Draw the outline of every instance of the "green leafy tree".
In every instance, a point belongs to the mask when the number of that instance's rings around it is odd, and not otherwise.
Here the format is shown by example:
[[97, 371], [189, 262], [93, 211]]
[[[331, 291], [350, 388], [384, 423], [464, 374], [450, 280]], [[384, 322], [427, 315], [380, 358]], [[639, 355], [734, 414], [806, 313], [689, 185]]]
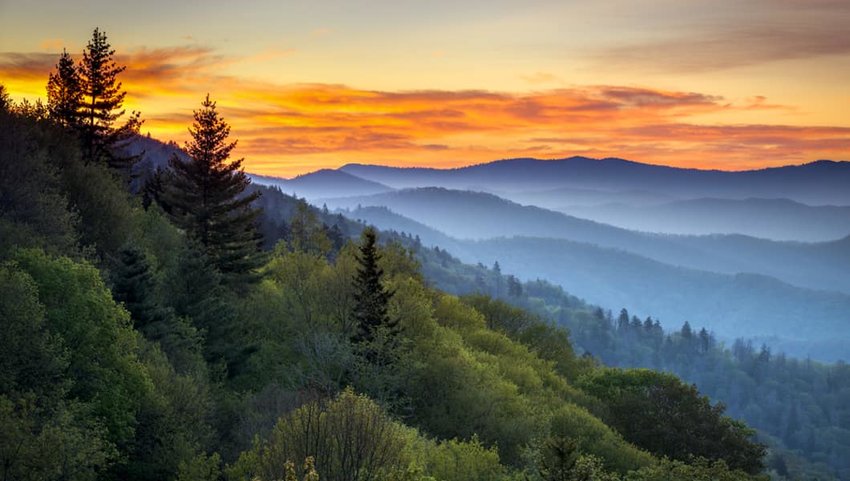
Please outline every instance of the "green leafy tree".
[[81, 132], [81, 137], [85, 158], [90, 161], [103, 161], [112, 168], [127, 170], [139, 158], [120, 155], [117, 150], [121, 143], [137, 134], [141, 125], [140, 114], [134, 111], [120, 127], [115, 124], [125, 113], [122, 107], [126, 94], [117, 76], [127, 67], [117, 65], [113, 57], [115, 53], [108, 41], [106, 34], [96, 28], [83, 53], [83, 57], [77, 70], [82, 93], [82, 101], [78, 114]]
[[374, 481], [385, 479], [394, 472], [405, 469], [410, 463], [408, 447], [414, 434], [407, 428], [391, 419], [376, 403], [364, 396], [347, 389], [328, 403], [311, 402], [280, 418], [266, 441], [256, 443], [253, 449], [242, 454], [229, 473], [231, 479], [249, 480], [258, 478], [264, 480], [292, 479], [292, 459], [315, 459], [315, 467], [308, 461], [299, 473], [305, 479], [316, 480], [315, 472], [323, 479], [342, 481]]
[[623, 370], [613, 369], [602, 369], [581, 379], [581, 388], [605, 402], [610, 413], [608, 417], [609, 423], [622, 434], [625, 439], [655, 454], [686, 462], [693, 457], [703, 457], [710, 460], [722, 460], [732, 469], [739, 469], [751, 474], [762, 472], [765, 447], [751, 440], [754, 431], [723, 414], [725, 409], [722, 404], [711, 405], [707, 397], [701, 396], [694, 386], [685, 384], [673, 375], [642, 369]]
[[257, 218], [261, 211], [250, 206], [259, 196], [259, 192], [245, 193], [250, 181], [242, 169], [242, 159], [227, 162], [237, 142], [229, 142], [230, 127], [220, 116], [213, 101], [207, 95], [201, 109], [194, 111], [194, 122], [189, 131], [193, 138], [184, 147], [190, 158], [187, 162], [174, 155], [169, 165], [173, 171], [161, 197], [165, 210], [176, 224], [187, 232], [190, 238], [199, 243], [212, 264], [223, 274], [225, 283], [233, 288], [257, 279], [256, 269], [265, 261], [260, 249], [263, 239], [257, 228]]
[[47, 86], [47, 106], [50, 118], [61, 125], [76, 130], [80, 129], [80, 114], [83, 98], [83, 94], [80, 76], [72, 58], [64, 49], [56, 67], [56, 71], [49, 74], [49, 78]]
[[150, 388], [149, 379], [137, 356], [137, 337], [131, 326], [128, 313], [113, 301], [111, 294], [104, 284], [97, 269], [88, 264], [75, 262], [67, 258], [51, 258], [38, 250], [26, 250], [18, 253], [14, 258], [25, 272], [31, 276], [38, 287], [39, 300], [45, 307], [47, 325], [49, 330], [62, 339], [69, 350], [67, 374], [72, 383], [68, 394], [71, 398], [92, 405], [92, 415], [102, 420], [111, 441], [119, 445], [132, 438], [136, 423], [136, 414], [145, 395]]

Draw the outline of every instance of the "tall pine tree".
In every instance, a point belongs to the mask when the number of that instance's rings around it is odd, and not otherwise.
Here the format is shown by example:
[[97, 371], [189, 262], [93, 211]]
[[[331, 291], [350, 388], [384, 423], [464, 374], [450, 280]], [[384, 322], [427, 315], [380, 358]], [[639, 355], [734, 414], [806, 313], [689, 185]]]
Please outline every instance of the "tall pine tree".
[[82, 101], [78, 113], [84, 154], [89, 161], [104, 161], [112, 168], [128, 170], [138, 158], [137, 156], [122, 156], [117, 150], [125, 142], [138, 133], [141, 122], [139, 112], [133, 112], [122, 125], [116, 127], [116, 123], [125, 113], [122, 107], [126, 94], [122, 89], [122, 83], [116, 78], [127, 67], [117, 65], [113, 58], [115, 52], [109, 44], [105, 33], [96, 28], [84, 52], [82, 60], [77, 70], [82, 93]]
[[47, 105], [50, 118], [64, 126], [76, 130], [80, 129], [80, 111], [83, 99], [80, 76], [74, 63], [68, 52], [64, 50], [54, 72], [49, 74], [47, 89]]
[[397, 331], [397, 321], [391, 320], [388, 314], [388, 302], [392, 296], [391, 292], [387, 291], [382, 282], [383, 271], [379, 266], [380, 255], [377, 250], [377, 238], [375, 230], [370, 227], [363, 231], [359, 254], [357, 258], [359, 265], [354, 283], [354, 297], [355, 303], [353, 315], [357, 328], [353, 341], [360, 343], [367, 343], [375, 341], [382, 334], [393, 336]]
[[171, 173], [166, 180], [159, 198], [165, 210], [176, 224], [185, 230], [190, 238], [199, 244], [210, 261], [223, 275], [225, 283], [231, 287], [237, 287], [256, 278], [256, 270], [262, 263], [264, 257], [260, 251], [262, 237], [257, 228], [257, 219], [261, 211], [250, 205], [261, 195], [257, 191], [246, 193], [250, 180], [241, 168], [243, 159], [228, 161], [231, 152], [236, 145], [236, 141], [229, 142], [230, 127], [218, 114], [215, 103], [207, 95], [200, 110], [194, 111], [194, 122], [189, 131], [193, 138], [184, 147], [191, 160], [184, 161], [175, 155], [170, 161]]

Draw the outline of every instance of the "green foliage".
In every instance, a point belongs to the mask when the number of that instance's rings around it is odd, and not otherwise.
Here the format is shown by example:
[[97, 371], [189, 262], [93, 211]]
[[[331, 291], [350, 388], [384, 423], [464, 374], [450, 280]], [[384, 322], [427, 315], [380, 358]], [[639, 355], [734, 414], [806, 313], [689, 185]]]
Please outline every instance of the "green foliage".
[[410, 461], [405, 458], [405, 446], [409, 441], [410, 434], [408, 429], [388, 417], [379, 406], [367, 398], [347, 389], [328, 403], [310, 402], [280, 419], [266, 442], [257, 442], [252, 450], [242, 455], [237, 463], [229, 471], [229, 479], [251, 480], [255, 475], [261, 479], [283, 479], [286, 475], [287, 462], [312, 457], [317, 461], [315, 468], [321, 478], [345, 481], [364, 481], [378, 479], [396, 470], [405, 469]]
[[39, 407], [35, 396], [23, 397], [14, 402], [5, 395], [0, 395], [0, 478], [28, 481], [70, 480], [77, 481], [93, 481], [115, 458], [117, 453], [106, 439], [103, 428], [86, 416], [85, 410], [78, 404], [73, 404], [69, 407], [59, 407], [49, 411]]
[[145, 393], [150, 389], [150, 382], [136, 355], [137, 338], [131, 326], [128, 313], [115, 303], [96, 269], [88, 264], [76, 263], [66, 258], [51, 259], [41, 251], [27, 250], [18, 252], [15, 258], [21, 268], [31, 276], [38, 288], [39, 303], [44, 304], [48, 329], [62, 339], [69, 349], [67, 374], [73, 382], [69, 394], [72, 398], [92, 404], [95, 415], [103, 420], [111, 441], [119, 444], [131, 438], [136, 424], [135, 417]]
[[330, 252], [333, 246], [315, 210], [310, 208], [306, 201], [301, 200], [297, 202], [295, 210], [289, 225], [289, 245], [292, 250], [298, 252], [304, 252], [320, 256], [327, 256]]
[[700, 395], [694, 386], [683, 383], [674, 376], [644, 369], [629, 370], [601, 369], [582, 379], [581, 388], [605, 401], [610, 413], [607, 419], [624, 437], [638, 446], [660, 456], [666, 456], [676, 460], [685, 461], [693, 457], [702, 457], [712, 460], [723, 460], [733, 469], [739, 469], [755, 475], [763, 470], [764, 447], [749, 440], [755, 432], [743, 425], [723, 415], [724, 407], [720, 403], [712, 406], [707, 397]]
[[80, 242], [95, 249], [100, 258], [107, 263], [115, 259], [119, 251], [135, 234], [136, 218], [139, 209], [130, 201], [128, 193], [121, 187], [115, 174], [102, 164], [75, 162], [63, 167], [62, 172], [64, 186], [68, 200], [80, 219]]
[[221, 477], [221, 459], [217, 452], [209, 456], [201, 454], [188, 461], [181, 462], [179, 466], [177, 481], [218, 481]]
[[767, 476], [753, 476], [741, 471], [729, 469], [722, 460], [710, 461], [703, 458], [696, 458], [689, 464], [679, 461], [672, 461], [665, 459], [655, 465], [643, 468], [624, 477], [624, 481], [678, 481], [682, 480], [705, 481], [742, 481], [755, 480], [766, 481]]
[[69, 210], [68, 198], [63, 188], [62, 173], [58, 167], [66, 162], [78, 161], [78, 152], [66, 146], [74, 141], [61, 131], [42, 122], [34, 121], [4, 110], [0, 110], [0, 255], [8, 256], [15, 246], [40, 247], [55, 253], [70, 253], [76, 248], [78, 217]]
[[137, 425], [134, 438], [124, 448], [128, 455], [128, 460], [113, 469], [111, 475], [119, 479], [149, 480], [153, 481], [167, 478], [178, 472], [181, 465], [193, 463], [200, 452], [210, 445], [213, 438], [213, 431], [209, 421], [212, 415], [212, 401], [211, 390], [205, 377], [205, 372], [180, 374], [174, 369], [169, 360], [156, 345], [142, 342], [141, 360], [151, 380], [152, 388], [145, 396], [136, 415]]
[[498, 451], [494, 448], [487, 448], [474, 435], [469, 442], [463, 442], [453, 439], [434, 444], [427, 452], [425, 463], [425, 471], [436, 479], [443, 481], [494, 481], [507, 478], [507, 470], [500, 462]]

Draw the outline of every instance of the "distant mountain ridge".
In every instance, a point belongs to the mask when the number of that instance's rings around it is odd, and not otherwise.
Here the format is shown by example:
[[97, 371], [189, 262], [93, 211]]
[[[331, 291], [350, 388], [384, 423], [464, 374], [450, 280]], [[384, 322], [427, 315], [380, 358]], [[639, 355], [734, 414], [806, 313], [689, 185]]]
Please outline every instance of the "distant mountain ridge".
[[374, 181], [364, 179], [340, 170], [322, 169], [311, 173], [305, 174], [289, 179], [253, 174], [249, 174], [253, 181], [259, 184], [279, 187], [283, 192], [296, 195], [314, 201], [324, 198], [370, 195], [393, 191], [392, 188]]
[[552, 209], [567, 214], [632, 230], [689, 235], [728, 234], [741, 234], [777, 240], [819, 242], [840, 239], [850, 234], [850, 206], [811, 206], [787, 199], [748, 198], [740, 200], [734, 199], [701, 198], [641, 205], [622, 203], [612, 203], [597, 205], [580, 205], [560, 206]]
[[533, 206], [523, 206], [490, 194], [431, 187], [416, 189], [405, 189], [389, 193], [327, 201], [330, 207], [351, 209], [360, 206], [382, 206], [459, 240], [483, 240], [518, 236], [561, 239], [618, 249], [671, 265], [725, 274], [754, 273], [775, 277], [796, 286], [814, 289], [850, 292], [850, 250], [843, 242], [810, 244], [794, 242], [777, 242], [740, 235], [685, 236], [642, 233], [574, 217]]
[[[385, 230], [404, 232], [419, 237], [423, 245], [440, 247], [467, 263], [483, 263], [488, 266], [498, 260], [503, 272], [516, 275], [523, 280], [545, 279], [560, 285], [566, 290], [591, 302], [616, 310], [624, 306], [640, 316], [651, 315], [660, 319], [666, 328], [676, 328], [686, 320], [695, 325], [703, 325], [728, 339], [740, 336], [771, 338], [771, 346], [778, 347], [792, 355], [830, 361], [847, 358], [847, 347], [850, 342], [850, 295], [795, 287], [772, 277], [755, 274], [726, 274], [675, 266], [622, 250], [563, 239], [524, 237], [503, 237], [477, 241], [454, 239], [430, 227], [382, 207], [362, 207], [342, 213], [350, 218], [359, 219]], [[826, 245], [842, 249], [850, 244], [848, 239]]]
[[640, 163], [617, 158], [593, 159], [585, 157], [572, 157], [564, 159], [544, 160], [529, 158], [509, 159], [453, 169], [415, 168], [404, 168], [357, 164], [345, 164], [339, 170], [395, 188], [437, 186], [449, 188], [512, 192], [537, 191], [570, 187], [613, 191], [636, 190], [681, 198], [713, 197], [743, 199], [752, 197], [775, 198], [787, 198], [812, 205], [850, 205], [850, 162], [821, 160], [805, 164], [744, 171], [728, 171], [688, 169]]

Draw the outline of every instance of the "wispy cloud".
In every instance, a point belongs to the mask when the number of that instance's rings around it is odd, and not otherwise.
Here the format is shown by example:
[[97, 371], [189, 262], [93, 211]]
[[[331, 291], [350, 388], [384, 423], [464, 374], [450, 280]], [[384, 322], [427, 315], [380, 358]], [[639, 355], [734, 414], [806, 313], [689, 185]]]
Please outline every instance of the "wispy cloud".
[[685, 72], [700, 72], [746, 66], [782, 60], [800, 59], [831, 55], [850, 55], [850, 38], [846, 23], [832, 25], [793, 25], [738, 27], [719, 27], [684, 37], [672, 37], [668, 39], [609, 48], [597, 54], [597, 58], [601, 63], [650, 70]]
[[703, 15], [672, 16], [680, 23], [670, 22], [656, 32], [651, 40], [628, 39], [596, 52], [595, 57], [602, 64], [641, 70], [652, 70], [664, 72], [705, 72], [787, 60], [806, 59], [827, 56], [847, 56], [850, 52], [850, 36], [847, 26], [850, 21], [850, 2], [842, 0], [755, 0], [748, 2], [738, 2], [734, 0], [693, 1], [693, 11], [701, 11]]

